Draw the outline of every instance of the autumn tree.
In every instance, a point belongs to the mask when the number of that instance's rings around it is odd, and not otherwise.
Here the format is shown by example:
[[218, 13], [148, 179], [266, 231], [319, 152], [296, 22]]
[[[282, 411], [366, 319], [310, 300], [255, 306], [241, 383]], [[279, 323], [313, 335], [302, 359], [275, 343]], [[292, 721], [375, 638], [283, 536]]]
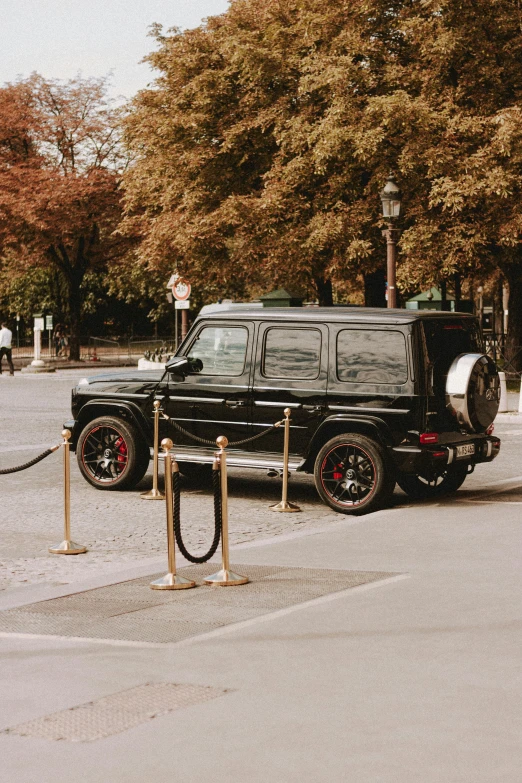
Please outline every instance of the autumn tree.
[[462, 276], [503, 274], [511, 284], [510, 342], [522, 346], [522, 270], [520, 220], [522, 45], [520, 8], [515, 0], [336, 0], [234, 0], [228, 12], [189, 32], [154, 30], [158, 49], [148, 58], [159, 74], [152, 88], [137, 96], [126, 124], [126, 140], [138, 160], [126, 177], [126, 223], [142, 234], [141, 260], [158, 265], [164, 261], [198, 280], [206, 279], [223, 294], [264, 282], [315, 289], [322, 305], [331, 302], [331, 285], [364, 273], [368, 278], [379, 271], [384, 256], [378, 194], [390, 169], [394, 169], [405, 196], [399, 279], [405, 290]]
[[35, 266], [56, 270], [62, 278], [70, 336], [70, 359], [79, 359], [80, 319], [84, 294], [83, 283], [88, 272], [106, 268], [112, 259], [121, 257], [130, 241], [115, 233], [121, 214], [120, 178], [127, 160], [122, 154], [118, 135], [118, 113], [107, 98], [105, 80], [79, 78], [64, 82], [35, 76], [0, 88], [0, 248], [5, 270], [15, 275]]
[[371, 157], [374, 144], [385, 139], [394, 146], [402, 186], [407, 195], [407, 228], [401, 241], [402, 259], [400, 273], [403, 285], [421, 285], [460, 276], [483, 276], [500, 273], [510, 284], [509, 342], [512, 350], [522, 344], [522, 16], [519, 3], [508, 0], [428, 0], [422, 3], [402, 3], [393, 24], [413, 55], [404, 64], [390, 62], [387, 66], [389, 89], [386, 95], [369, 100], [362, 136], [363, 146]]
[[163, 33], [159, 27], [154, 32], [159, 49], [148, 58], [159, 74], [152, 89], [142, 91], [135, 100], [126, 125], [126, 139], [138, 162], [126, 174], [127, 224], [143, 232], [142, 256], [146, 264], [168, 262], [190, 277], [206, 280], [223, 295], [255, 284], [295, 286], [314, 293], [322, 304], [332, 303], [332, 283], [382, 265], [382, 238], [379, 233], [378, 192], [388, 174], [392, 149], [382, 150], [371, 160], [357, 154], [362, 119], [369, 97], [384, 88], [376, 72], [383, 67], [388, 50], [401, 47], [387, 32], [384, 17], [370, 25], [363, 4], [312, 0], [235, 0], [228, 12], [193, 31]]

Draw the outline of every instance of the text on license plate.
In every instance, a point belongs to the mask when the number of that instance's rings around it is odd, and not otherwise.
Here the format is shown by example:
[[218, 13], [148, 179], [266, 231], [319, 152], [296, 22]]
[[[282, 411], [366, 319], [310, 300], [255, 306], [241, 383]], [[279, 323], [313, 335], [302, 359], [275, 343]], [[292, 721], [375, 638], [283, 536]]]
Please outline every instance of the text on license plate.
[[475, 453], [475, 444], [466, 444], [464, 445], [460, 445], [456, 447], [456, 458], [461, 458], [469, 456]]

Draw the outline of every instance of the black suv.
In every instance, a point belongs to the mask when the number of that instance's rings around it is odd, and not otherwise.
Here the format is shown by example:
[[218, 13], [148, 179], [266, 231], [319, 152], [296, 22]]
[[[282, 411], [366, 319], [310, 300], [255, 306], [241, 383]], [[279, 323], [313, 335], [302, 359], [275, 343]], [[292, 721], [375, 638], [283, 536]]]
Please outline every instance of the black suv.
[[[283, 428], [269, 429], [287, 407], [291, 409], [290, 470], [314, 473], [318, 495], [336, 511], [344, 513], [367, 513], [385, 504], [397, 483], [412, 498], [436, 497], [457, 490], [478, 462], [491, 462], [499, 452], [500, 440], [491, 434], [499, 402], [499, 378], [494, 363], [486, 356], [477, 318], [467, 314], [334, 307], [330, 308], [252, 310], [200, 315], [165, 371], [137, 371], [100, 375], [82, 380], [72, 393], [72, 447], [76, 448], [79, 467], [87, 481], [101, 490], [135, 487], [147, 470], [153, 438], [152, 402], [159, 398], [170, 421], [162, 420], [160, 435], [172, 437], [182, 473], [196, 479], [210, 470], [216, 436], [225, 435], [229, 441], [228, 465], [282, 471]], [[266, 430], [265, 436], [249, 439]]]

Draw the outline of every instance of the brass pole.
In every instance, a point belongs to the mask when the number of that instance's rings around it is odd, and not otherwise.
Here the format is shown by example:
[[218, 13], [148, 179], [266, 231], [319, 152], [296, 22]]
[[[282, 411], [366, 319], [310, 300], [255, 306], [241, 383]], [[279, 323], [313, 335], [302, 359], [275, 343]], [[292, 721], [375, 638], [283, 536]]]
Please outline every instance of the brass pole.
[[65, 554], [69, 555], [85, 553], [87, 550], [85, 546], [77, 544], [71, 541], [70, 534], [70, 445], [69, 441], [71, 434], [70, 430], [64, 429], [61, 434], [63, 438], [64, 460], [64, 539], [61, 543], [49, 548], [49, 552], [55, 554]]
[[204, 579], [205, 584], [216, 586], [231, 586], [245, 584], [249, 581], [248, 577], [239, 575], [230, 570], [229, 557], [228, 516], [228, 488], [227, 475], [226, 448], [228, 444], [228, 439], [224, 436], [219, 436], [216, 441], [219, 449], [215, 456], [220, 459], [221, 479], [221, 515], [222, 529], [221, 533], [222, 555], [222, 569], [214, 574]]
[[283, 464], [283, 474], [282, 499], [279, 503], [270, 506], [271, 511], [293, 513], [302, 511], [298, 505], [288, 502], [287, 498], [288, 492], [288, 478], [290, 425], [290, 420], [291, 410], [285, 407], [284, 412], [285, 417], [284, 426], [284, 441]]
[[153, 468], [153, 488], [149, 491], [142, 493], [140, 498], [150, 500], [162, 500], [165, 498], [165, 494], [158, 489], [158, 478], [159, 456], [159, 426], [160, 408], [161, 404], [160, 400], [155, 400], [153, 404], [154, 414], [154, 445]]
[[172, 476], [173, 470], [177, 472], [179, 469], [177, 462], [173, 461], [169, 452], [173, 445], [172, 439], [166, 438], [161, 441], [161, 446], [164, 452], [165, 495], [166, 505], [167, 532], [168, 552], [168, 573], [164, 576], [150, 583], [151, 589], [164, 590], [184, 589], [195, 587], [195, 582], [180, 576], [176, 574], [175, 555], [175, 543], [173, 509], [173, 493]]

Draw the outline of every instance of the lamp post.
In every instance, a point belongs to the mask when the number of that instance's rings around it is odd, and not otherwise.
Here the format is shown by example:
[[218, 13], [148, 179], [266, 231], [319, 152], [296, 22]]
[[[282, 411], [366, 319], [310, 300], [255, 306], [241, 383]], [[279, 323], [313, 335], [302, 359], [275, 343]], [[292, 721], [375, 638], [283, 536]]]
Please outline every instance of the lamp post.
[[388, 227], [382, 231], [382, 235], [386, 238], [387, 244], [387, 269], [388, 297], [387, 304], [388, 308], [395, 308], [397, 304], [396, 291], [396, 249], [397, 241], [400, 235], [400, 230], [393, 227], [393, 221], [399, 217], [400, 213], [402, 193], [395, 182], [393, 174], [391, 172], [383, 189], [380, 194], [383, 217], [388, 221]]

